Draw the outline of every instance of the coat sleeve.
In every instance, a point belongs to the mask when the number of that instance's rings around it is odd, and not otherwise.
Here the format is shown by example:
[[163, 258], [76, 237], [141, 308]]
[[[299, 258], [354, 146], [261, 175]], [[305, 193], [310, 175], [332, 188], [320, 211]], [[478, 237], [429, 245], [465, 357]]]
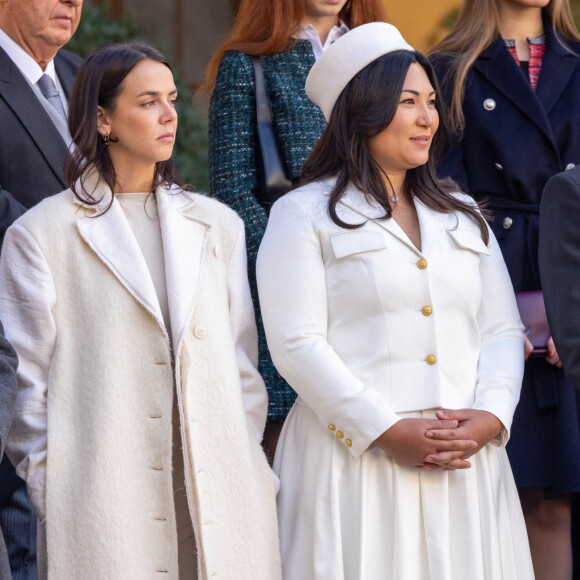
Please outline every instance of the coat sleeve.
[[258, 286], [266, 335], [274, 363], [280, 373], [314, 412], [324, 426], [331, 425], [345, 433], [352, 443], [350, 450], [354, 457], [359, 457], [375, 439], [400, 419], [378, 393], [355, 377], [327, 341], [327, 302], [325, 272], [320, 243], [309, 216], [293, 195], [283, 198], [274, 204], [264, 239], [260, 248], [257, 267]]
[[549, 180], [543, 192], [540, 213], [539, 262], [541, 279], [548, 319], [555, 345], [563, 364], [565, 374], [575, 388], [580, 392], [580, 328], [578, 323], [580, 308], [580, 230], [576, 218], [580, 205], [580, 186], [574, 177], [579, 175], [578, 170], [574, 170], [556, 175]]
[[42, 252], [32, 235], [21, 224], [14, 224], [7, 232], [0, 262], [0, 317], [5, 325], [7, 337], [14, 346], [20, 361], [18, 373], [18, 391], [12, 426], [7, 443], [7, 453], [19, 476], [26, 481], [30, 497], [37, 514], [41, 521], [45, 516], [45, 493], [47, 446], [47, 387], [49, 374], [56, 343], [56, 327], [52, 312], [56, 297], [52, 276]]
[[239, 219], [237, 239], [228, 267], [227, 279], [229, 294], [230, 317], [240, 376], [244, 409], [250, 430], [259, 442], [261, 442], [266, 420], [268, 401], [265, 385], [257, 369], [258, 351], [257, 333], [252, 302], [248, 282], [244, 227], [243, 222]]
[[17, 377], [16, 373], [18, 364], [18, 360], [15, 350], [5, 337], [2, 324], [0, 322], [0, 459], [4, 452], [6, 440], [10, 428], [17, 390]]
[[508, 440], [514, 412], [519, 399], [524, 369], [524, 335], [510, 278], [501, 251], [492, 231], [488, 228], [490, 239], [488, 246], [489, 255], [481, 254], [480, 269], [482, 296], [477, 316], [477, 323], [480, 333], [481, 342], [477, 373], [477, 383], [473, 408], [493, 413], [502, 422], [504, 429], [494, 443], [504, 445]]

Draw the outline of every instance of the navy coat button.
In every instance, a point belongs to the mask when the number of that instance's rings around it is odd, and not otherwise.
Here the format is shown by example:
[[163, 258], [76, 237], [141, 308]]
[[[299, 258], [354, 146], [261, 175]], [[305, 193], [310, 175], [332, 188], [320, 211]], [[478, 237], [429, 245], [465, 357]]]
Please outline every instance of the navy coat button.
[[512, 226], [513, 222], [513, 219], [510, 217], [505, 217], [502, 224], [504, 229], [508, 229]]
[[576, 165], [573, 163], [568, 163], [565, 167], [566, 172], [568, 170], [569, 170], [573, 169]]
[[496, 108], [496, 104], [495, 100], [491, 98], [488, 98], [484, 100], [483, 105], [484, 109], [488, 111], [492, 111]]
[[500, 165], [502, 164], [496, 162], [494, 165], [495, 167], [498, 171], [502, 171], [504, 170], [503, 165]]

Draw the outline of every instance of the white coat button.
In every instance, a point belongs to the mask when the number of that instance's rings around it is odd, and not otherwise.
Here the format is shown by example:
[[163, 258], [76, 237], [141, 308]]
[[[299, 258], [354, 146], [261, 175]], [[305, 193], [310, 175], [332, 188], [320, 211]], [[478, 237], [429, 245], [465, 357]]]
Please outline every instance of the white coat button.
[[207, 332], [204, 326], [199, 325], [195, 327], [194, 332], [195, 337], [201, 340], [205, 338]]
[[219, 260], [221, 259], [222, 255], [221, 249], [220, 247], [216, 245], [214, 248], [214, 256]]
[[568, 163], [565, 167], [566, 172], [568, 170], [569, 170], [573, 169], [576, 165], [573, 163]]
[[500, 165], [502, 164], [496, 162], [494, 165], [495, 167], [498, 171], [502, 171], [504, 170], [503, 165]]
[[502, 224], [504, 229], [508, 229], [512, 226], [513, 222], [513, 219], [510, 217], [505, 217], [503, 220]]
[[496, 104], [495, 100], [491, 98], [488, 98], [484, 100], [483, 105], [484, 109], [488, 111], [492, 111], [496, 108]]

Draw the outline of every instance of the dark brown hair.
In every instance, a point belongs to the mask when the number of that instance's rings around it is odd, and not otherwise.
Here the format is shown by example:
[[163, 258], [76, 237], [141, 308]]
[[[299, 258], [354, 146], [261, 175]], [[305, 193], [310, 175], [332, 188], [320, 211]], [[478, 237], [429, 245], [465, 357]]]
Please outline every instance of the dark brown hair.
[[[303, 168], [299, 186], [329, 178], [336, 178], [336, 183], [330, 195], [328, 209], [331, 219], [340, 227], [352, 229], [364, 225], [344, 223], [337, 215], [336, 207], [350, 182], [386, 210], [383, 219], [391, 218], [392, 210], [387, 186], [388, 178], [385, 172], [369, 153], [368, 140], [386, 129], [391, 122], [397, 109], [404, 81], [411, 64], [418, 63], [425, 71], [437, 95], [439, 89], [433, 69], [425, 56], [418, 52], [401, 50], [389, 53], [375, 60], [356, 75], [343, 90], [334, 107], [327, 127]], [[446, 153], [449, 143], [449, 132], [443, 103], [438, 96], [435, 106], [439, 114], [439, 127], [433, 138], [427, 163], [407, 171], [403, 185], [404, 193], [410, 200], [415, 197], [432, 210], [442, 213], [463, 212], [479, 225], [482, 238], [487, 245], [489, 238], [487, 225], [478, 207], [462, 201], [452, 194], [459, 190], [451, 180], [439, 180], [435, 170], [437, 160]]]
[[[151, 60], [163, 64], [171, 70], [169, 63], [161, 53], [146, 44], [136, 43], [129, 43], [105, 47], [92, 52], [83, 62], [78, 72], [69, 102], [68, 128], [76, 148], [68, 156], [65, 163], [65, 178], [74, 195], [82, 202], [89, 205], [96, 205], [102, 200], [93, 198], [93, 192], [86, 190], [87, 177], [95, 169], [113, 192], [117, 183], [115, 170], [107, 148], [104, 144], [97, 129], [97, 112], [99, 106], [108, 111], [114, 111], [126, 77], [140, 61]], [[157, 163], [152, 188], [159, 182], [170, 185], [176, 182], [173, 158]], [[106, 209], [110, 208], [113, 197]]]
[[[292, 34], [297, 23], [301, 23], [304, 13], [304, 0], [242, 0], [239, 7], [231, 34], [224, 44], [219, 49], [210, 62], [206, 70], [205, 80], [199, 92], [212, 93], [219, 66], [227, 51], [234, 50], [255, 56], [278, 54], [288, 49], [292, 41]], [[348, 0], [338, 16], [350, 29], [371, 22], [386, 21], [382, 0]]]

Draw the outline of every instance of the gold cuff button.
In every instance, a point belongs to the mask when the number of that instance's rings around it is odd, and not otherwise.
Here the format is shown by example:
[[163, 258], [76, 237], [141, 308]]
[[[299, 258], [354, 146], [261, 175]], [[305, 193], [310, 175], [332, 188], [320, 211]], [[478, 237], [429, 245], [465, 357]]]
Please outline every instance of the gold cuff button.
[[353, 447], [352, 446], [352, 441], [350, 439], [346, 439], [345, 441], [345, 445], [349, 448]]
[[423, 258], [420, 258], [416, 263], [417, 267], [422, 270], [427, 268], [428, 264], [427, 260]]
[[330, 425], [329, 423], [328, 428], [330, 431], [335, 431], [335, 426], [331, 424]]
[[435, 355], [431, 354], [425, 358], [426, 363], [429, 365], [435, 365], [437, 362], [437, 358]]
[[337, 431], [336, 434], [337, 438], [342, 439], [344, 436], [342, 432], [341, 431]]
[[421, 311], [424, 316], [429, 316], [433, 313], [433, 309], [431, 306], [427, 305], [426, 305], [422, 307]]

